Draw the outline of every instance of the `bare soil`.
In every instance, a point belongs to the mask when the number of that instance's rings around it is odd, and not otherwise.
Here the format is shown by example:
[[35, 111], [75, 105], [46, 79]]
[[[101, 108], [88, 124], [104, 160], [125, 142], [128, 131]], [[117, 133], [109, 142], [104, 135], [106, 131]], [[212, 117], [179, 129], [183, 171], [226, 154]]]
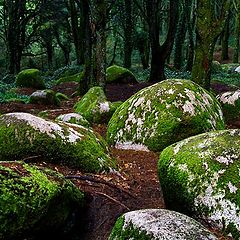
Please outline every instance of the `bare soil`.
[[[122, 150], [111, 148], [111, 155], [118, 161], [119, 170], [109, 173], [97, 174], [89, 174], [83, 173], [75, 169], [71, 169], [65, 166], [48, 164], [42, 162], [37, 164], [49, 167], [64, 174], [68, 178], [86, 194], [87, 200], [87, 205], [83, 214], [83, 221], [84, 231], [80, 239], [89, 240], [103, 240], [107, 239], [112, 228], [117, 218], [122, 214], [128, 211], [149, 208], [165, 208], [164, 198], [161, 189], [159, 180], [157, 176], [157, 162], [159, 157], [159, 153], [147, 152], [128, 150]], [[74, 95], [77, 89], [77, 83], [65, 83], [53, 88], [55, 90], [63, 93], [69, 96], [70, 100], [65, 102], [59, 107], [49, 105], [29, 104], [14, 102], [4, 104], [0, 104], [0, 113], [19, 112], [28, 112], [33, 114], [37, 114], [41, 111], [45, 110], [49, 110], [49, 118], [54, 119], [59, 115], [65, 113], [73, 112], [73, 105], [80, 98]], [[123, 101], [130, 97], [132, 94], [149, 85], [150, 84], [112, 84], [107, 86], [106, 92], [107, 96], [110, 101]], [[92, 127], [105, 138], [107, 128], [106, 124], [97, 124]], [[224, 91], [231, 90], [228, 86], [214, 82], [213, 87], [215, 92], [219, 93]], [[240, 128], [240, 119], [236, 119], [228, 123], [229, 128]], [[19, 93], [23, 93], [28, 95], [32, 93], [35, 89], [18, 89]], [[225, 238], [215, 229], [209, 229], [218, 235], [219, 239], [231, 239]]]

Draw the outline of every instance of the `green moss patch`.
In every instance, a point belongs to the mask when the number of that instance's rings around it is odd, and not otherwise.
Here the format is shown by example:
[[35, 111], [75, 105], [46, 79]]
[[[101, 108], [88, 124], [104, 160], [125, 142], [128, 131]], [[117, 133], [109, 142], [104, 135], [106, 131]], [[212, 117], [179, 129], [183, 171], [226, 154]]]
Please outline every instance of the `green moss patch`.
[[34, 234], [38, 232], [53, 231], [61, 230], [67, 219], [76, 209], [82, 207], [84, 202], [84, 194], [79, 190], [69, 181], [64, 179], [62, 175], [45, 168], [39, 168], [20, 162], [0, 162], [0, 239], [23, 239], [29, 235]]
[[135, 94], [121, 105], [117, 109], [110, 120], [108, 125], [107, 138], [109, 144], [114, 145], [119, 148], [160, 151], [167, 146], [184, 138], [214, 129], [224, 129], [224, 124], [221, 107], [217, 100], [209, 93], [198, 85], [189, 80], [175, 79], [169, 79], [143, 89]]
[[232, 130], [214, 131], [189, 138], [174, 144], [164, 149], [160, 156], [158, 167], [159, 178], [167, 207], [182, 212], [187, 213], [206, 220], [216, 226], [226, 234], [231, 233], [234, 239], [240, 239], [240, 191], [239, 184], [240, 154], [240, 129]]

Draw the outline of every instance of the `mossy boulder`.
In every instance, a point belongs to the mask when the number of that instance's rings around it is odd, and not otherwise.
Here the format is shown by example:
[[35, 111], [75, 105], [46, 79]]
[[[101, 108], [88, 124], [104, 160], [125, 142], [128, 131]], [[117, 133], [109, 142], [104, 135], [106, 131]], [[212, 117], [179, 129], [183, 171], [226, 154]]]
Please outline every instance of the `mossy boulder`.
[[240, 90], [235, 90], [237, 91], [233, 91], [225, 92], [217, 96], [217, 98], [219, 101], [221, 103], [225, 119], [232, 119], [236, 118], [240, 116]]
[[75, 112], [80, 114], [84, 117], [91, 123], [99, 123], [108, 122], [111, 117], [116, 109], [120, 104], [119, 102], [117, 103], [112, 104], [111, 102], [107, 101], [107, 99], [103, 90], [101, 87], [93, 87], [80, 99], [81, 100], [74, 105]]
[[9, 162], [5, 161], [0, 163], [0, 239], [4, 240], [13, 239], [25, 239], [31, 236], [38, 235], [42, 235], [48, 237], [47, 232], [55, 233], [61, 231], [63, 232], [64, 226], [72, 214], [76, 213], [76, 210], [84, 206], [84, 194], [68, 180], [64, 179], [64, 176], [58, 173], [48, 169], [35, 167], [22, 162]]
[[49, 121], [43, 119], [27, 113], [8, 113], [0, 116], [0, 161], [9, 160], [13, 160], [29, 158], [36, 156], [46, 162], [58, 163], [62, 163], [66, 165], [75, 167], [86, 172], [98, 172], [112, 168], [115, 166], [114, 161], [110, 158], [107, 145], [101, 137], [96, 135], [89, 129], [82, 126], [73, 124], [60, 122], [56, 123]]
[[42, 78], [39, 70], [37, 69], [24, 69], [26, 70], [22, 70], [16, 77], [16, 86], [19, 87], [26, 87], [38, 89], [43, 89], [45, 88], [45, 84], [43, 78]]
[[57, 80], [56, 79], [56, 84], [58, 85], [62, 83], [71, 82], [80, 82], [82, 80], [83, 74], [85, 72], [80, 72], [82, 73], [78, 73], [73, 75], [62, 77]]
[[234, 239], [240, 239], [240, 189], [239, 180], [240, 158], [240, 129], [230, 130], [214, 131], [202, 134], [183, 140], [168, 147], [161, 153], [158, 165], [158, 172], [165, 201], [168, 208], [195, 216], [203, 219], [214, 226], [216, 226], [226, 234], [231, 234]]
[[90, 127], [90, 123], [80, 114], [76, 113], [67, 113], [69, 114], [65, 114], [59, 115], [56, 119], [57, 121], [61, 121], [75, 124], [80, 125], [87, 127]]
[[109, 83], [137, 83], [136, 77], [134, 75], [131, 71], [125, 68], [115, 65], [108, 67], [106, 71], [106, 82]]
[[190, 136], [215, 129], [224, 129], [224, 124], [221, 107], [217, 100], [201, 87], [193, 82], [188, 80], [174, 79], [169, 79], [143, 89], [124, 102], [115, 112], [109, 122], [107, 133], [107, 139], [109, 144], [114, 145], [118, 148], [134, 149], [160, 151], [169, 145]]
[[145, 240], [172, 240], [176, 239], [183, 240], [190, 239], [213, 240], [219, 239], [214, 235], [202, 225], [193, 219], [185, 215], [176, 212], [163, 209], [144, 209], [130, 212], [123, 214], [117, 221], [114, 227], [110, 236], [109, 240], [122, 240], [129, 239], [136, 240], [140, 239]]
[[30, 96], [29, 103], [37, 104], [54, 105], [59, 105], [60, 103], [56, 97], [56, 93], [52, 90], [48, 89], [44, 90], [40, 90], [33, 92]]

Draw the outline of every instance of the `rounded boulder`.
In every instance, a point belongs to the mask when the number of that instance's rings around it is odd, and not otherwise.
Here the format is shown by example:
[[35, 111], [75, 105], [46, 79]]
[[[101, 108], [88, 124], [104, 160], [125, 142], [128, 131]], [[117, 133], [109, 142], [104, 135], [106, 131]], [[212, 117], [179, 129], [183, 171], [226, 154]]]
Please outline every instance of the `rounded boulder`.
[[240, 155], [240, 129], [216, 131], [202, 134], [183, 140], [168, 147], [162, 151], [158, 165], [158, 169], [159, 177], [165, 201], [168, 208], [181, 212], [196, 216], [198, 218], [203, 219], [213, 226], [218, 227], [223, 233], [232, 235], [234, 239], [240, 239], [240, 187], [239, 183]]
[[17, 160], [28, 159], [28, 161], [40, 159], [46, 162], [58, 163], [62, 163], [66, 165], [75, 167], [87, 172], [98, 172], [112, 168], [114, 168], [115, 164], [113, 160], [111, 159], [106, 142], [99, 136], [95, 135], [91, 129], [79, 125], [61, 122], [55, 123], [27, 113], [9, 113], [0, 116], [0, 161], [9, 160]]
[[114, 240], [131, 239], [136, 240], [140, 239], [147, 240], [159, 240], [174, 239], [183, 240], [190, 239], [213, 240], [219, 239], [202, 225], [193, 219], [185, 215], [181, 214], [177, 212], [171, 211], [164, 209], [144, 209], [125, 213], [118, 219], [114, 227], [110, 236], [109, 240]]
[[107, 137], [109, 144], [114, 145], [118, 148], [146, 150], [160, 151], [169, 145], [190, 136], [205, 132], [211, 130], [220, 129], [224, 129], [224, 122], [221, 107], [217, 100], [203, 88], [191, 81], [179, 79], [169, 79], [143, 89], [124, 102], [115, 112], [109, 122], [108, 126]]

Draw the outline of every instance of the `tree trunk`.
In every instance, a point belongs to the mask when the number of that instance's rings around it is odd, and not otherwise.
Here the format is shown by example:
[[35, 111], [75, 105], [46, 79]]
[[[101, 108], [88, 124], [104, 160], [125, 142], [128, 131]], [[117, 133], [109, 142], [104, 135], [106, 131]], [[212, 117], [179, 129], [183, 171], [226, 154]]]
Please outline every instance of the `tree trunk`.
[[[83, 39], [80, 39], [79, 32], [78, 14], [76, 6], [76, 4], [75, 0], [69, 0], [69, 6], [68, 4], [70, 15], [71, 23], [73, 39], [74, 44], [75, 48], [77, 64], [80, 65], [84, 63], [83, 53], [81, 48], [80, 41]], [[83, 17], [82, 15], [81, 17]]]
[[150, 82], [157, 82], [161, 81], [165, 79], [164, 68], [165, 61], [170, 54], [173, 46], [176, 29], [178, 18], [178, 12], [179, 0], [171, 0], [170, 2], [169, 17], [168, 30], [166, 39], [164, 43], [160, 46], [159, 35], [160, 31], [159, 16], [159, 9], [161, 1], [152, 0], [147, 2], [147, 14], [149, 18], [149, 33], [151, 46], [152, 58], [151, 63]]
[[192, 80], [200, 85], [205, 88], [209, 90], [210, 86], [211, 74], [211, 68], [213, 56], [214, 47], [217, 39], [221, 32], [224, 26], [226, 15], [229, 12], [230, 2], [226, 0], [223, 4], [222, 11], [219, 18], [215, 15], [214, 6], [211, 0], [198, 0], [197, 5], [197, 19], [196, 28], [197, 34], [196, 43], [195, 56], [194, 63], [192, 71]]
[[183, 9], [182, 12], [179, 22], [176, 34], [175, 43], [174, 60], [174, 67], [179, 70], [182, 68], [183, 58], [183, 48], [185, 40], [186, 30], [186, 16], [185, 9]]
[[124, 28], [124, 67], [129, 68], [131, 68], [131, 60], [133, 48], [133, 26], [132, 5], [132, 1], [130, 0], [124, 0], [125, 19]]
[[221, 59], [222, 61], [230, 59], [229, 58], [228, 51], [228, 47], [229, 33], [230, 35], [229, 31], [230, 15], [229, 13], [228, 16], [225, 22], [225, 23], [222, 35], [222, 46]]
[[238, 63], [239, 61], [240, 42], [240, 4], [238, 1], [237, 5], [235, 21], [235, 37], [234, 50], [234, 54], [233, 61], [234, 63]]

